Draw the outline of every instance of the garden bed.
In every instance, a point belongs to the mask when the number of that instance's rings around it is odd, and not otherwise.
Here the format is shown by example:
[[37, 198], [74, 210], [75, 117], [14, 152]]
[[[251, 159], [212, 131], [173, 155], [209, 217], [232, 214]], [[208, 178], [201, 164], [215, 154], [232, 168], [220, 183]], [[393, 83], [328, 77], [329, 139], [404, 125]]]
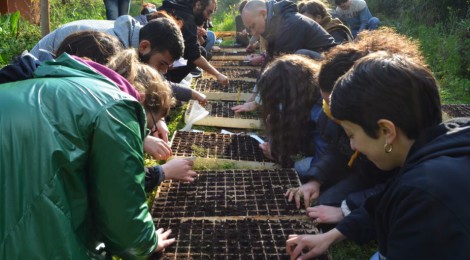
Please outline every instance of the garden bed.
[[[219, 72], [223, 74], [229, 78], [231, 80], [237, 80], [249, 78], [248, 79], [256, 80], [260, 74], [260, 72], [259, 68], [248, 67], [246, 68], [229, 68], [219, 67], [221, 68], [217, 68]], [[203, 78], [215, 78], [212, 75], [204, 72], [203, 74]]]
[[[213, 126], [218, 127], [233, 128], [256, 129], [261, 129], [262, 127], [261, 116], [259, 111], [247, 112], [239, 113], [235, 113], [231, 108], [241, 103], [234, 101], [208, 101], [208, 104], [204, 107], [209, 111], [209, 115], [205, 117], [200, 120], [193, 123], [194, 125]], [[188, 119], [194, 102], [192, 100], [188, 105], [187, 109], [185, 113], [185, 122], [188, 123]]]
[[[284, 193], [287, 188], [300, 185], [297, 174], [292, 168], [273, 171], [264, 170], [258, 171], [242, 170], [209, 171], [201, 172], [194, 183], [185, 183], [166, 181], [161, 185], [151, 211], [154, 223], [158, 227], [170, 228], [177, 242], [163, 251], [150, 259], [280, 259], [288, 259], [285, 247], [285, 242], [289, 234], [317, 234], [318, 230], [306, 216], [285, 199]], [[322, 259], [328, 258], [324, 255]]]
[[195, 84], [194, 89], [206, 95], [208, 100], [215, 100], [238, 101], [245, 101], [249, 99], [253, 95], [252, 91], [254, 86], [253, 82], [242, 80], [231, 80], [229, 85], [221, 85], [217, 80], [213, 79], [198, 79]]

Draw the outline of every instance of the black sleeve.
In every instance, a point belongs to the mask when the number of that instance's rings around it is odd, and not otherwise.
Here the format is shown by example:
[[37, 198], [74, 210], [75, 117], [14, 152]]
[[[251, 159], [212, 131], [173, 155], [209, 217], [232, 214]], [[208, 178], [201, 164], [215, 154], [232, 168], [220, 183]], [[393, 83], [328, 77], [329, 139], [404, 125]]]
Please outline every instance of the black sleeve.
[[349, 146], [349, 141], [342, 128], [337, 124], [330, 120], [325, 116], [321, 116], [318, 121], [316, 126], [322, 135], [322, 137], [328, 144], [326, 152], [312, 166], [309, 170], [306, 175], [318, 181], [323, 185], [330, 186], [352, 174], [352, 169], [348, 166], [348, 162], [352, 153], [353, 153]]
[[363, 206], [359, 208], [351, 211], [351, 213], [342, 220], [336, 227], [346, 238], [360, 245], [364, 244], [372, 240], [376, 239], [376, 235], [373, 220]]
[[320, 52], [328, 50], [331, 47], [336, 46], [333, 37], [324, 30], [319, 24], [308, 18], [297, 15], [291, 15], [282, 20], [278, 28], [272, 48], [267, 48], [275, 55], [282, 53], [293, 53], [301, 49], [305, 49]]
[[195, 23], [189, 19], [185, 19], [184, 24], [182, 30], [184, 41], [185, 48], [183, 57], [188, 60], [188, 63], [192, 63], [201, 56], [200, 47], [200, 45], [198, 41], [197, 32], [197, 27]]
[[150, 192], [157, 186], [161, 184], [165, 178], [163, 170], [161, 166], [159, 165], [155, 165], [157, 166], [147, 167], [145, 169], [146, 173], [145, 174], [145, 190], [146, 192]]
[[0, 84], [5, 83], [23, 80], [25, 79], [29, 79], [33, 77], [33, 73], [39, 65], [39, 63], [36, 58], [31, 55], [27, 54], [19, 57], [10, 64], [4, 67], [0, 71]]
[[332, 144], [330, 144], [326, 153], [313, 164], [306, 174], [309, 178], [307, 181], [311, 180], [315, 180], [319, 181], [322, 185], [329, 186], [334, 184], [343, 179], [351, 174], [351, 169], [347, 166], [348, 158], [342, 154], [336, 151], [336, 147]]

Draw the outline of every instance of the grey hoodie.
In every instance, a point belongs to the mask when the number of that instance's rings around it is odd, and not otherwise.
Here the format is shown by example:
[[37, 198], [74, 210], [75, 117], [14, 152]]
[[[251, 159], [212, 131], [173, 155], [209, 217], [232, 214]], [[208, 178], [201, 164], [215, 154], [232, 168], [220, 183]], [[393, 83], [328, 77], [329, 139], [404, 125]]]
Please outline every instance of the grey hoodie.
[[119, 16], [115, 21], [103, 20], [80, 20], [65, 24], [42, 38], [33, 48], [30, 53], [38, 58], [40, 49], [53, 53], [57, 50], [63, 40], [68, 36], [73, 33], [81, 31], [90, 30], [104, 32], [117, 37], [126, 48], [132, 47], [137, 48], [139, 43], [139, 33], [142, 25], [129, 15]]

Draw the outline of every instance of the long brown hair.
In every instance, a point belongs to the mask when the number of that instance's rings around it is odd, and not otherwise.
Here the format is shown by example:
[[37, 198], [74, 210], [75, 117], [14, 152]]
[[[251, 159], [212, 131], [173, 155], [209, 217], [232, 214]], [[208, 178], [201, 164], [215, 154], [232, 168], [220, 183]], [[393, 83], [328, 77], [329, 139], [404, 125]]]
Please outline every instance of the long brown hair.
[[312, 139], [312, 132], [315, 126], [310, 119], [312, 106], [321, 100], [320, 92], [317, 81], [317, 73], [319, 69], [319, 64], [315, 61], [303, 56], [297, 55], [285, 55], [270, 63], [262, 74], [257, 85], [262, 101], [263, 118], [266, 123], [267, 134], [271, 139], [271, 149], [273, 157], [279, 160], [283, 167], [291, 167], [296, 156], [302, 156], [313, 154]]
[[141, 103], [147, 111], [154, 113], [162, 117], [167, 115], [171, 106], [174, 102], [171, 89], [169, 85], [158, 71], [147, 65], [140, 62], [139, 63], [137, 51], [133, 49], [127, 49], [110, 58], [110, 60], [107, 66], [115, 71], [128, 80], [136, 89], [141, 95], [142, 99]]

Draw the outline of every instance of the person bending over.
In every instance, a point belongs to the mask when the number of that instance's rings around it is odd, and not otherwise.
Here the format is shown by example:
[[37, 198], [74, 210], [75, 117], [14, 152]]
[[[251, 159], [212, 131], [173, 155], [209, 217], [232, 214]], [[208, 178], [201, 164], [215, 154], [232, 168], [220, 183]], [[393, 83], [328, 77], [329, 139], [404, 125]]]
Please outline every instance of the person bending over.
[[[367, 156], [379, 169], [386, 170], [401, 168], [395, 178], [391, 180], [383, 191], [368, 198], [364, 205], [364, 210], [370, 218], [350, 234], [344, 234], [340, 226], [320, 235], [290, 235], [285, 247], [292, 259], [307, 259], [323, 253], [332, 243], [344, 239], [346, 235], [367, 241], [368, 237], [361, 237], [363, 228], [375, 229], [378, 242], [378, 258], [383, 259], [443, 259], [447, 258], [466, 259], [470, 258], [470, 229], [466, 226], [470, 221], [470, 209], [462, 206], [470, 195], [470, 176], [466, 173], [470, 163], [470, 118], [458, 118], [442, 123], [442, 113], [438, 85], [432, 74], [426, 67], [412, 59], [400, 55], [383, 52], [376, 52], [358, 60], [352, 68], [336, 82], [330, 101], [332, 115], [342, 126], [350, 140], [351, 148]], [[309, 251], [301, 256], [304, 249]], [[441, 223], [446, 223], [444, 229]]]

